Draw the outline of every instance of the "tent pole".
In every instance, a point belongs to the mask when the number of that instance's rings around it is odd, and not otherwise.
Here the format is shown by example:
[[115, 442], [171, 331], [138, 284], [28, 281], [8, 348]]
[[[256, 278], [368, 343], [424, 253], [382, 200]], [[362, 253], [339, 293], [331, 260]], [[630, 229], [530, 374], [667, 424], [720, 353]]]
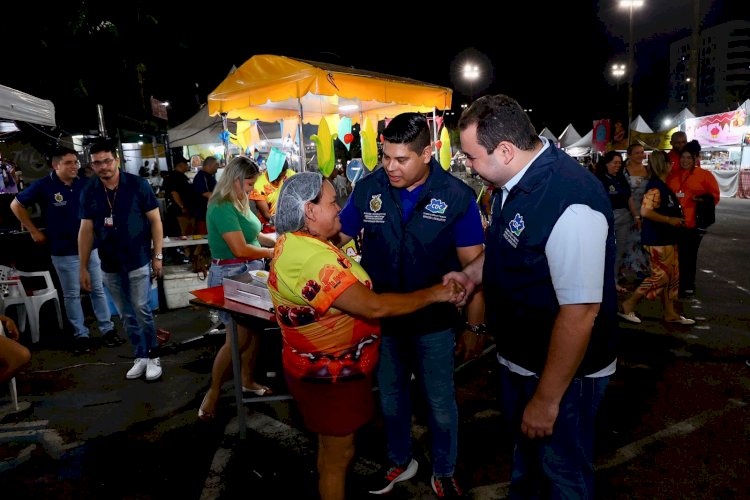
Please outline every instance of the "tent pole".
[[305, 139], [303, 133], [303, 118], [304, 120], [303, 108], [301, 98], [298, 97], [299, 117], [299, 131], [298, 135], [300, 144], [301, 170], [302, 172], [307, 171], [307, 165], [305, 143]]
[[228, 130], [227, 113], [221, 113], [222, 124], [222, 128], [224, 133], [222, 133], [222, 140], [225, 152], [224, 156], [225, 164], [228, 164], [229, 158], [229, 151]]
[[434, 106], [432, 111], [433, 119], [433, 155], [435, 159], [439, 159], [439, 155], [436, 143], [438, 139], [438, 127], [436, 119], [436, 109]]

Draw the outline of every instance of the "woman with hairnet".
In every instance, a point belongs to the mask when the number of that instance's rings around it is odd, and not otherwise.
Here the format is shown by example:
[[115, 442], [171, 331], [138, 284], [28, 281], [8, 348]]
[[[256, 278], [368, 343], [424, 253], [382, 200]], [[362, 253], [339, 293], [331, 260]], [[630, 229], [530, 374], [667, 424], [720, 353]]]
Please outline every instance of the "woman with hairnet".
[[[222, 285], [224, 277], [237, 275], [264, 268], [264, 260], [273, 257], [273, 248], [265, 248], [259, 240], [264, 237], [265, 246], [273, 246], [273, 240], [261, 234], [261, 223], [249, 208], [248, 194], [259, 174], [259, 168], [253, 159], [238, 155], [230, 161], [209, 200], [206, 217], [209, 248], [212, 257], [208, 275], [208, 287]], [[213, 420], [222, 384], [228, 379], [231, 362], [231, 336], [227, 333], [225, 343], [217, 353], [212, 369], [211, 384], [197, 413], [200, 420]], [[270, 388], [254, 382], [253, 373], [260, 334], [237, 322], [238, 346], [241, 355], [242, 373], [242, 388], [244, 392], [250, 392], [259, 396], [270, 394]], [[223, 311], [219, 316], [227, 327], [231, 327], [232, 317]]]
[[306, 426], [319, 435], [318, 467], [320, 496], [323, 500], [343, 499], [346, 470], [354, 455], [354, 432], [373, 417], [372, 374], [377, 364], [380, 333], [378, 318], [406, 314], [433, 303], [459, 301], [465, 290], [452, 281], [447, 287], [441, 284], [406, 294], [374, 294], [369, 277], [362, 267], [330, 242], [340, 231], [339, 208], [334, 186], [319, 173], [302, 172], [285, 181], [279, 196], [275, 221], [278, 238], [268, 280], [268, 285], [283, 338], [282, 362], [288, 387], [298, 405]]

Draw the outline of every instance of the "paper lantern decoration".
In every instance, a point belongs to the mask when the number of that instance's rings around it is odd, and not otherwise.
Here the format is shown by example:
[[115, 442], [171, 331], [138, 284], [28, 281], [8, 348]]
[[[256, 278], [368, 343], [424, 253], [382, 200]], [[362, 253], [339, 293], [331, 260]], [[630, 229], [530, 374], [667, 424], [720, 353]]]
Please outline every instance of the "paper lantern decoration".
[[[352, 122], [351, 118], [345, 116], [340, 118], [337, 129], [339, 138], [342, 138], [345, 147], [349, 150], [353, 137], [351, 133], [352, 126]], [[348, 136], [352, 136], [352, 140], [346, 141]]]
[[451, 149], [450, 136], [447, 127], [444, 126], [441, 131], [440, 135], [440, 139], [438, 142], [440, 150], [439, 153], [439, 161], [444, 170], [448, 171], [450, 169], [451, 155]]
[[335, 166], [335, 159], [333, 143], [338, 134], [331, 134], [328, 127], [327, 120], [322, 119], [318, 127], [318, 134], [314, 135], [310, 137], [316, 147], [318, 166], [322, 174], [326, 177], [330, 176]]
[[372, 171], [377, 164], [378, 158], [377, 139], [377, 133], [372, 121], [369, 117], [366, 117], [360, 132], [361, 150], [363, 163], [368, 170]]

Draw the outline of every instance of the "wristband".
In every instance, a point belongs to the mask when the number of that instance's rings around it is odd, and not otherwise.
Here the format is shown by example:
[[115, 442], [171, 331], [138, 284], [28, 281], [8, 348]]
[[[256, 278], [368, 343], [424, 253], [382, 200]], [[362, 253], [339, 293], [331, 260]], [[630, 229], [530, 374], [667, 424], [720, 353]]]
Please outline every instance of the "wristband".
[[487, 333], [487, 327], [485, 323], [482, 323], [477, 325], [473, 325], [467, 322], [466, 324], [465, 322], [465, 330], [469, 331], [477, 335], [483, 335]]

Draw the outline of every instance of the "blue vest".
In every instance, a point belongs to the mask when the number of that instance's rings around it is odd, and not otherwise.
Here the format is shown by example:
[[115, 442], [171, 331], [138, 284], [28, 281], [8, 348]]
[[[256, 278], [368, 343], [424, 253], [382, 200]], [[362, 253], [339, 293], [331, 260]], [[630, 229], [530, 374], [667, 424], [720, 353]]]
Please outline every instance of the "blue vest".
[[614, 361], [614, 342], [617, 325], [616, 315], [617, 309], [614, 273], [615, 241], [613, 227], [613, 210], [600, 181], [560, 150], [550, 147], [535, 160], [518, 183], [511, 190], [501, 211], [501, 190], [496, 190], [492, 206], [491, 224], [487, 232], [483, 281], [488, 329], [495, 334], [498, 353], [515, 364], [539, 374], [543, 371], [548, 352], [552, 328], [560, 307], [552, 284], [545, 246], [555, 223], [571, 204], [584, 204], [605, 215], [609, 226], [606, 247], [602, 302], [593, 329], [587, 351], [578, 371], [577, 376], [595, 373]]
[[[655, 246], [661, 246], [676, 245], [679, 233], [679, 229], [665, 223], [653, 221], [644, 217], [642, 220], [641, 243], [644, 245]], [[645, 189], [646, 194], [650, 189], [658, 189], [660, 194], [660, 206], [653, 211], [668, 217], [682, 217], [682, 209], [676, 196], [673, 192], [662, 180], [657, 177], [652, 177], [649, 181]]]
[[[362, 258], [361, 263], [372, 279], [375, 292], [410, 292], [440, 283], [444, 274], [462, 268], [456, 252], [455, 239], [456, 224], [474, 202], [475, 194], [471, 188], [447, 172], [433, 159], [430, 164], [430, 173], [422, 189], [413, 212], [407, 220], [402, 222], [399, 190], [391, 186], [385, 170], [381, 168], [358, 182], [350, 200], [362, 216], [363, 228]], [[381, 320], [383, 334], [423, 334], [452, 328], [458, 325], [460, 318], [455, 306], [448, 304], [434, 304], [411, 314]]]

